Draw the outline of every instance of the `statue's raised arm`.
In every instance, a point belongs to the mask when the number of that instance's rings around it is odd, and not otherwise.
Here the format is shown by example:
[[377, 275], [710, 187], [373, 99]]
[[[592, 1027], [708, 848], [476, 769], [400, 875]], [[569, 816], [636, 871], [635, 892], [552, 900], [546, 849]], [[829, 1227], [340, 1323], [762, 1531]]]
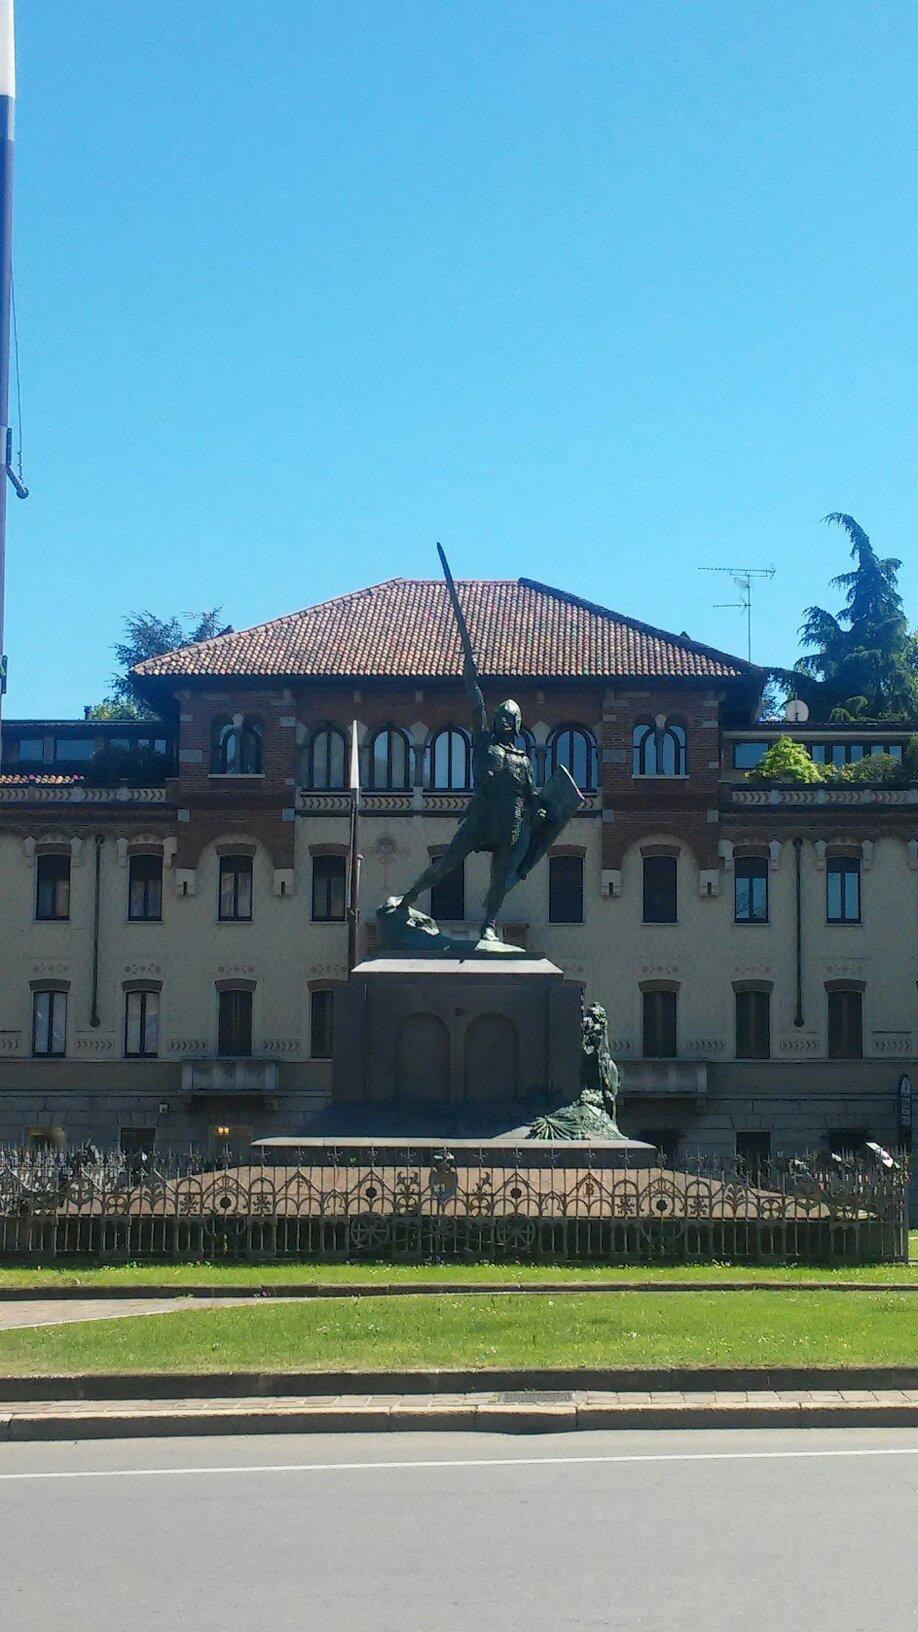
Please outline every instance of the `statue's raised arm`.
[[444, 550], [438, 541], [437, 547], [463, 651], [463, 679], [471, 706], [473, 734], [477, 737], [484, 735], [488, 729], [487, 717], [470, 638], [454, 582]]

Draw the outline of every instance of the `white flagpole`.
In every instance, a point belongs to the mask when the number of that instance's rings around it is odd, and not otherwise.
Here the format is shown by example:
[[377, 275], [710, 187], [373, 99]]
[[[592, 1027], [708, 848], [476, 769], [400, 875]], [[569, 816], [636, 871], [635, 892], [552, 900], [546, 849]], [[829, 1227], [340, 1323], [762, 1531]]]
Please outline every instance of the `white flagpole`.
[[348, 940], [348, 970], [354, 969], [357, 961], [359, 910], [359, 890], [361, 857], [358, 850], [358, 812], [360, 788], [358, 732], [356, 719], [351, 726], [350, 749], [349, 784], [351, 795], [349, 865]]
[[6, 684], [6, 659], [4, 655], [4, 636], [7, 478], [11, 457], [11, 432], [9, 426], [10, 298], [11, 268], [13, 157], [15, 95], [14, 0], [0, 0], [0, 715]]

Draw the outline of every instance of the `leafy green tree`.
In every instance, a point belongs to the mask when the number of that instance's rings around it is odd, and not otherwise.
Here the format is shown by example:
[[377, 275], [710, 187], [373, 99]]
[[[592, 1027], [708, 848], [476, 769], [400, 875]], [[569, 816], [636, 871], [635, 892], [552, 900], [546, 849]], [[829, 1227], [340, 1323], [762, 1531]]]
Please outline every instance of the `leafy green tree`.
[[771, 745], [757, 766], [746, 773], [746, 780], [754, 782], [786, 782], [809, 783], [824, 781], [821, 769], [813, 762], [805, 746], [782, 733]]
[[800, 693], [822, 716], [841, 721], [908, 719], [918, 713], [918, 642], [909, 630], [897, 584], [901, 560], [877, 557], [867, 534], [851, 515], [834, 511], [823, 519], [828, 523], [840, 526], [849, 536], [854, 567], [832, 579], [833, 586], [845, 591], [845, 604], [836, 616], [818, 605], [807, 608], [800, 632], [802, 645], [812, 648], [796, 665]]
[[125, 639], [115, 644], [114, 651], [119, 667], [112, 679], [112, 694], [85, 711], [86, 718], [91, 720], [148, 719], [154, 716], [138, 693], [129, 672], [134, 666], [148, 658], [161, 655], [182, 646], [209, 639], [218, 634], [229, 632], [229, 626], [221, 627], [221, 609], [216, 607], [199, 615], [188, 629], [177, 616], [163, 619], [148, 611], [132, 613], [125, 618]]

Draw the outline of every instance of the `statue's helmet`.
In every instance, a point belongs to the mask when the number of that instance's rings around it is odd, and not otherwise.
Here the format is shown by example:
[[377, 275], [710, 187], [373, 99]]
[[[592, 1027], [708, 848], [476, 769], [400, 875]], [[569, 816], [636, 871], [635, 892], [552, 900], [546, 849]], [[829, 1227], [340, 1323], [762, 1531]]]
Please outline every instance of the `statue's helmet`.
[[495, 710], [494, 720], [495, 726], [499, 720], [508, 720], [512, 725], [512, 730], [514, 738], [520, 733], [522, 726], [521, 710], [513, 699], [504, 699]]

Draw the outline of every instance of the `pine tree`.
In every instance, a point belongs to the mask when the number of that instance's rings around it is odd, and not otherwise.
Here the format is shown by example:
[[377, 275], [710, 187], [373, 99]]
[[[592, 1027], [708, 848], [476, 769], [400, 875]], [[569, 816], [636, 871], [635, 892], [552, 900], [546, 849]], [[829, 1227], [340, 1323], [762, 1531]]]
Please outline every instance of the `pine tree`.
[[834, 511], [823, 519], [842, 528], [849, 536], [855, 567], [831, 580], [833, 586], [845, 591], [845, 604], [836, 616], [819, 606], [808, 607], [800, 631], [802, 644], [813, 649], [797, 661], [795, 671], [801, 678], [800, 693], [824, 716], [839, 720], [894, 720], [914, 718], [918, 708], [918, 641], [909, 631], [897, 582], [901, 561], [895, 558], [878, 558], [865, 531], [851, 515]]
[[163, 619], [148, 611], [130, 614], [125, 620], [125, 639], [113, 647], [120, 668], [112, 677], [112, 695], [85, 711], [87, 719], [142, 719], [154, 717], [137, 692], [130, 671], [134, 666], [147, 658], [164, 654], [186, 644], [199, 642], [229, 631], [220, 626], [221, 609], [217, 607], [202, 613], [187, 633], [178, 617]]

